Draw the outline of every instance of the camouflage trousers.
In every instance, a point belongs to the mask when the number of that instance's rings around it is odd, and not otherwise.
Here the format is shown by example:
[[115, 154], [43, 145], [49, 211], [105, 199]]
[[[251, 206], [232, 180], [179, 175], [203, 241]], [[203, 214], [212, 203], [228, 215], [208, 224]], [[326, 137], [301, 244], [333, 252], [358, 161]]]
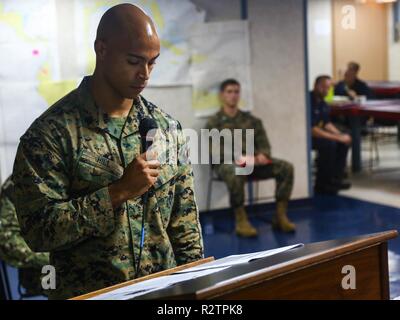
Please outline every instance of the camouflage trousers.
[[[276, 201], [289, 200], [292, 192], [294, 179], [294, 169], [292, 164], [283, 160], [272, 158], [272, 163], [268, 165], [255, 166], [251, 177], [259, 179], [275, 179], [276, 183], [275, 194]], [[235, 173], [235, 164], [220, 164], [215, 167], [216, 173], [226, 184], [229, 192], [230, 202], [232, 208], [237, 208], [244, 205], [245, 191], [244, 186], [249, 176], [237, 175]]]

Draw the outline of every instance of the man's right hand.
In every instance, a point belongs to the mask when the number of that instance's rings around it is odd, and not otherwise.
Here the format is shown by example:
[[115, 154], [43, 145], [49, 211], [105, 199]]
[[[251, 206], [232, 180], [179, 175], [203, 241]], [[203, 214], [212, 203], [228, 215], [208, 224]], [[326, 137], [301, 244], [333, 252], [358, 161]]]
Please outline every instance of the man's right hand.
[[347, 92], [350, 98], [354, 100], [357, 98], [357, 93], [353, 90], [349, 89]]
[[113, 208], [119, 207], [124, 202], [128, 200], [142, 195], [156, 182], [159, 172], [160, 163], [156, 160], [146, 160], [146, 153], [143, 153], [132, 161], [125, 169], [122, 177], [118, 180], [109, 186], [109, 192]]

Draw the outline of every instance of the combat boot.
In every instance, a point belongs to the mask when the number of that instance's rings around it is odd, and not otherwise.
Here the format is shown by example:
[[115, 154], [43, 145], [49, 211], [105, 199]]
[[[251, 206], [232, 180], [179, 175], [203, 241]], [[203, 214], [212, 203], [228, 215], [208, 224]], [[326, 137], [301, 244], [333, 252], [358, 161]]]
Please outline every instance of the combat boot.
[[238, 236], [247, 237], [254, 237], [258, 235], [257, 231], [251, 224], [248, 219], [247, 214], [243, 206], [235, 210], [236, 226], [236, 233]]
[[278, 201], [276, 205], [276, 213], [275, 215], [272, 219], [272, 226], [275, 228], [280, 230], [284, 232], [294, 232], [296, 227], [295, 224], [290, 221], [287, 216], [287, 212], [288, 202], [286, 201]]

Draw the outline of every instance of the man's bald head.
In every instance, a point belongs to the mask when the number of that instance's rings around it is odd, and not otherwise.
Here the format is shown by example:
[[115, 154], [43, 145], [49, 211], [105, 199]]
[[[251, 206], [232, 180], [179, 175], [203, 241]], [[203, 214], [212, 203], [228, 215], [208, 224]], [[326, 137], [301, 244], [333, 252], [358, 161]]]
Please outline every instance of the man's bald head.
[[131, 4], [120, 4], [108, 9], [101, 18], [97, 31], [96, 40], [111, 41], [125, 37], [144, 38], [142, 37], [154, 38], [158, 38], [155, 26], [152, 20], [143, 10], [136, 6]]
[[121, 4], [108, 9], [102, 17], [97, 30], [97, 34], [95, 43], [96, 59], [96, 67], [95, 74], [97, 78], [102, 78], [105, 83], [121, 96], [125, 98], [135, 98], [145, 87], [160, 51], [160, 41], [154, 24], [152, 20], [143, 10], [136, 6], [131, 4]]

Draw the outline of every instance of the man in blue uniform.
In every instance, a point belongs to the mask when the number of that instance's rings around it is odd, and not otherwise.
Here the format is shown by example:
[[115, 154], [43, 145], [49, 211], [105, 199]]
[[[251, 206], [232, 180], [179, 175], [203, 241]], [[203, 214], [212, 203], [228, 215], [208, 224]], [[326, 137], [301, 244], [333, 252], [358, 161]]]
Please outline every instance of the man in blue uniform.
[[369, 99], [373, 98], [373, 92], [369, 87], [366, 82], [363, 81], [358, 78], [358, 74], [360, 69], [360, 65], [355, 62], [350, 62], [344, 75], [344, 79], [336, 84], [335, 89], [335, 95], [343, 96], [347, 96], [353, 100], [357, 98], [357, 96], [365, 96]]
[[328, 75], [318, 76], [315, 82], [313, 91], [309, 94], [312, 107], [312, 148], [318, 151], [317, 166], [317, 174], [315, 188], [315, 193], [332, 194], [336, 194], [339, 190], [350, 188], [350, 183], [344, 181], [343, 177], [349, 145], [351, 144], [351, 137], [347, 134], [343, 133], [336, 128], [330, 120], [329, 111], [329, 107], [324, 99], [328, 93], [333, 81]]

